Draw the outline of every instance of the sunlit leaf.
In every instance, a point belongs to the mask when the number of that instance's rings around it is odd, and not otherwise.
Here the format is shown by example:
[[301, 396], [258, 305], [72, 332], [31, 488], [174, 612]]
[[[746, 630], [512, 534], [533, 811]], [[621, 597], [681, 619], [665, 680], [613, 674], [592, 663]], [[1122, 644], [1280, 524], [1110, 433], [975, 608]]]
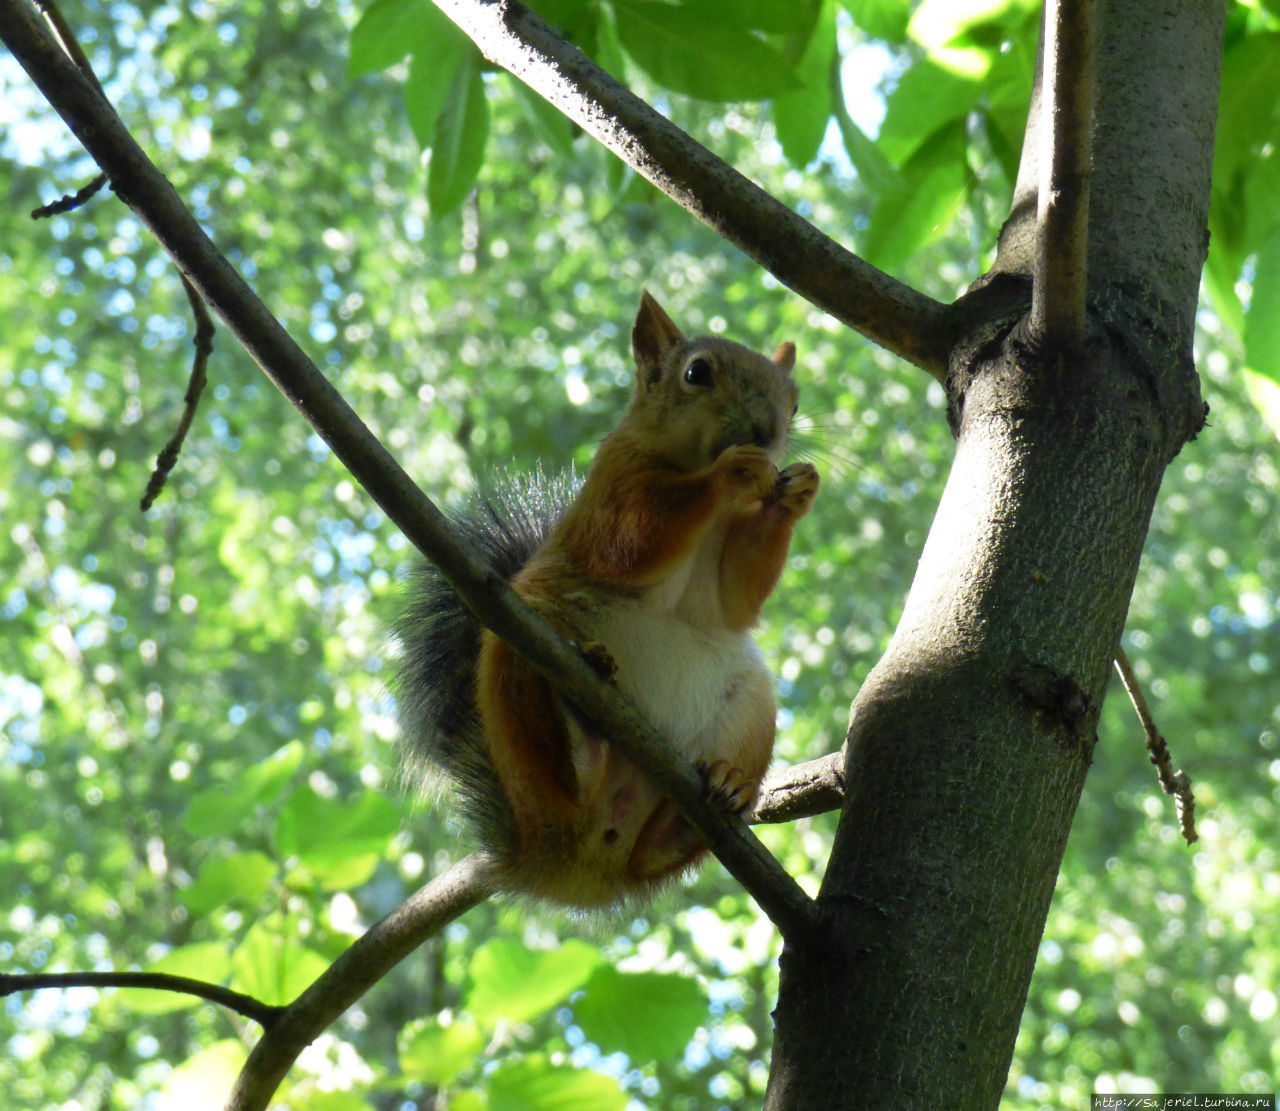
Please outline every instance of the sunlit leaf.
[[624, 973], [609, 965], [603, 965], [595, 970], [581, 998], [573, 1004], [574, 1016], [587, 1038], [607, 1053], [622, 1051], [636, 1064], [670, 1058], [681, 1053], [700, 1025], [708, 1020], [707, 1004], [703, 991], [693, 978], [670, 973]]
[[600, 961], [598, 951], [583, 942], [570, 940], [553, 949], [532, 950], [512, 939], [492, 939], [478, 949], [469, 968], [472, 984], [463, 1008], [482, 1023], [490, 1023], [500, 1018], [513, 1022], [527, 1021], [563, 1000], [573, 991], [584, 984]]
[[436, 124], [428, 180], [428, 196], [433, 217], [441, 217], [460, 206], [473, 187], [481, 166], [488, 133], [489, 114], [478, 54], [472, 50], [458, 67], [444, 101]]
[[423, 37], [414, 48], [404, 87], [404, 97], [407, 115], [419, 144], [425, 148], [433, 145], [440, 117], [460, 68], [476, 53], [466, 36], [434, 6], [430, 5], [429, 25], [430, 33]]
[[778, 95], [774, 100], [773, 112], [778, 138], [788, 159], [797, 164], [806, 164], [816, 156], [832, 115], [832, 68], [836, 50], [835, 25], [835, 0], [824, 0], [818, 20], [805, 50], [796, 67], [796, 72], [801, 84], [798, 89]]
[[398, 1040], [399, 1062], [405, 1074], [433, 1087], [449, 1086], [461, 1075], [476, 1068], [486, 1041], [485, 1035], [471, 1018], [463, 1017], [445, 1025], [434, 1019], [418, 1021], [403, 1030]]
[[220, 1107], [224, 1103], [245, 1060], [248, 1051], [242, 1043], [234, 1039], [227, 1039], [209, 1044], [184, 1061], [178, 1062], [165, 1079], [155, 1102], [157, 1111], [196, 1111], [200, 1109]]
[[781, 51], [742, 27], [726, 21], [722, 10], [718, 13], [678, 7], [656, 0], [615, 0], [614, 9], [619, 37], [626, 52], [660, 83], [676, 91], [707, 100], [752, 100], [772, 97], [797, 87], [798, 82]]
[[374, 0], [357, 23], [351, 34], [349, 76], [357, 77], [380, 71], [398, 62], [425, 43], [430, 43], [433, 24], [445, 18], [428, 0]]
[[199, 836], [215, 836], [230, 833], [240, 828], [257, 807], [267, 805], [273, 801], [297, 769], [303, 757], [303, 745], [295, 741], [278, 750], [264, 761], [246, 767], [231, 784], [216, 787], [192, 796], [182, 823], [188, 831]]
[[382, 792], [363, 791], [350, 798], [325, 798], [308, 786], [295, 791], [280, 810], [276, 826], [276, 843], [282, 855], [299, 857], [308, 867], [342, 863], [366, 856], [383, 854], [400, 827], [400, 811]]
[[935, 134], [901, 169], [901, 184], [898, 189], [881, 197], [873, 216], [871, 226], [860, 244], [869, 261], [890, 271], [923, 246], [945, 234], [964, 197], [967, 181], [964, 153], [963, 125], [958, 123]]
[[877, 144], [890, 161], [900, 166], [944, 126], [964, 123], [970, 109], [981, 93], [981, 82], [958, 75], [928, 62], [923, 62], [907, 70], [888, 98], [886, 115], [877, 138]]
[[301, 943], [295, 930], [290, 928], [289, 920], [281, 915], [273, 915], [254, 924], [232, 956], [232, 987], [264, 1002], [277, 1005], [289, 1003], [311, 984], [329, 966], [327, 960]]
[[554, 1065], [541, 1056], [527, 1056], [517, 1060], [505, 1063], [488, 1077], [489, 1105], [492, 1111], [623, 1111], [629, 1101], [615, 1079], [586, 1069], [576, 1069]]
[[1256, 254], [1250, 302], [1245, 318], [1243, 336], [1246, 362], [1250, 370], [1280, 384], [1280, 229], [1273, 236], [1261, 245]]
[[911, 13], [910, 0], [843, 0], [843, 5], [849, 12], [857, 26], [874, 38], [883, 39], [890, 43], [900, 43], [905, 40]]
[[209, 858], [201, 868], [195, 883], [179, 892], [182, 901], [194, 914], [203, 915], [229, 903], [252, 905], [260, 899], [278, 873], [278, 864], [263, 854], [255, 852], [244, 852]]

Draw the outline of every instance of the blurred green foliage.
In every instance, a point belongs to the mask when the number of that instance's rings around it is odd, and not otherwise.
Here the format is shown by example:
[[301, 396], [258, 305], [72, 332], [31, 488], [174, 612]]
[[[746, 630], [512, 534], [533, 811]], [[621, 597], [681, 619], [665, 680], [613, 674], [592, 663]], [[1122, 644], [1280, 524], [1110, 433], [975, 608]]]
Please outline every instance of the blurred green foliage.
[[[180, 417], [193, 327], [176, 274], [125, 207], [106, 193], [86, 209], [33, 225], [24, 212], [85, 182], [93, 170], [7, 57], [0, 59], [0, 166], [11, 202], [0, 214], [0, 514], [0, 962], [6, 970], [162, 969], [215, 980], [275, 1002], [291, 997], [364, 928], [464, 849], [447, 804], [410, 800], [396, 781], [385, 631], [412, 553], [224, 331], [217, 336], [208, 392], [168, 488], [148, 514], [136, 509], [153, 459]], [[768, 350], [787, 337], [800, 347], [802, 450], [816, 459], [825, 484], [759, 637], [783, 691], [779, 759], [797, 761], [839, 746], [851, 698], [892, 631], [952, 455], [940, 389], [797, 300], [516, 87], [421, 4], [168, 3], [86, 3], [75, 16], [86, 51], [127, 121], [231, 259], [431, 495], [452, 506], [477, 479], [512, 468], [583, 466], [626, 400], [627, 334], [640, 289], [650, 287], [687, 330], [719, 332]], [[1014, 1109], [1078, 1107], [1091, 1089], [1273, 1091], [1280, 1080], [1275, 1028], [1280, 890], [1275, 844], [1280, 786], [1280, 480], [1266, 386], [1277, 350], [1259, 313], [1275, 271], [1275, 7], [1235, 4], [1231, 10], [1211, 263], [1198, 350], [1211, 424], [1168, 471], [1125, 639], [1200, 804], [1200, 843], [1183, 847], [1122, 696], [1112, 698], [1043, 943], [1005, 1100]], [[1028, 3], [744, 2], [739, 26], [723, 27], [718, 4], [548, 1], [537, 7], [698, 137], [831, 233], [933, 295], [949, 300], [983, 269], [1010, 194], [1034, 55], [1035, 10]], [[715, 865], [691, 885], [603, 921], [557, 917], [517, 901], [478, 907], [395, 971], [306, 1053], [281, 1094], [291, 1108], [466, 1108], [751, 1107], [767, 1075], [777, 936]], [[254, 1037], [253, 1025], [189, 997], [79, 989], [5, 998], [0, 1084], [8, 1108], [217, 1107]], [[835, 824], [831, 815], [760, 831], [787, 868], [814, 892]], [[711, 73], [726, 50], [744, 64]]]

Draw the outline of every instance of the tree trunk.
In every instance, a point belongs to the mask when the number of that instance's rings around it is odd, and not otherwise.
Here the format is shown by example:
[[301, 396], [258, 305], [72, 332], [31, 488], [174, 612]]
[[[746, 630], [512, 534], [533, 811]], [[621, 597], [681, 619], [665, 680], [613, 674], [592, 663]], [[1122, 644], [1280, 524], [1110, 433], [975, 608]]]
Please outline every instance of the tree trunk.
[[1089, 225], [1089, 338], [1079, 349], [1046, 350], [1031, 340], [1022, 311], [992, 317], [993, 293], [1029, 293], [1035, 248], [1037, 162], [1048, 140], [1033, 104], [1017, 194], [993, 272], [971, 297], [970, 323], [952, 352], [948, 388], [957, 445], [956, 460], [897, 632], [854, 704], [848, 740], [845, 808], [819, 901], [825, 930], [789, 940], [783, 954], [769, 1109], [992, 1108], [1000, 1100], [1058, 868], [1095, 743], [1097, 721], [1159, 483], [1169, 461], [1204, 421], [1191, 347], [1200, 268], [1203, 264], [1224, 8], [1220, 2], [1100, 0], [1097, 13], [1092, 194]]

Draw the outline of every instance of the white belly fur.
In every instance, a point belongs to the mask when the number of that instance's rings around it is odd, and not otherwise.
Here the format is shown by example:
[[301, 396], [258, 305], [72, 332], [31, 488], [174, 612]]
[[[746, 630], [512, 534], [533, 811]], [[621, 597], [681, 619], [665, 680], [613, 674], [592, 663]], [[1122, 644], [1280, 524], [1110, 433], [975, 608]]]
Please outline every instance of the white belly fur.
[[674, 618], [670, 612], [654, 612], [651, 601], [614, 599], [585, 615], [585, 632], [609, 651], [617, 665], [617, 684], [655, 726], [691, 761], [719, 759], [742, 738], [723, 734], [736, 729], [735, 700], [741, 694], [773, 684], [755, 643], [747, 633], [721, 629], [709, 631]]

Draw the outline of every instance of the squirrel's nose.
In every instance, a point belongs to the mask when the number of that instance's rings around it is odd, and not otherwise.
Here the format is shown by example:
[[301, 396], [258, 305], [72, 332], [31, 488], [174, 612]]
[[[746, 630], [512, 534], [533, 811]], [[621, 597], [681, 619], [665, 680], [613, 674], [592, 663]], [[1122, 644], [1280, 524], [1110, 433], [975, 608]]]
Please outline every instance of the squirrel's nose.
[[752, 443], [762, 448], [768, 448], [774, 445], [777, 438], [777, 429], [775, 421], [758, 421], [752, 423]]

